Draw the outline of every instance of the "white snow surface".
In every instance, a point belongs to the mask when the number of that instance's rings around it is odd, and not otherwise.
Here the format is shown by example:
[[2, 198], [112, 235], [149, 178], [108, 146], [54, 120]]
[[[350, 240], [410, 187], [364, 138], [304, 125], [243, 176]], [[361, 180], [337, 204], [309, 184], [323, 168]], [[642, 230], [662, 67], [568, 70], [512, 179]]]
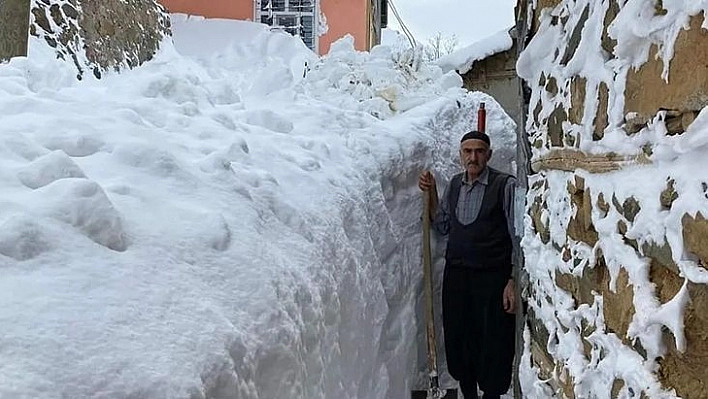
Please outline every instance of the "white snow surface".
[[174, 44], [166, 41], [153, 61], [135, 70], [77, 82], [72, 65], [60, 62], [46, 45], [33, 39], [29, 56], [0, 65], [0, 366], [0, 398], [251, 398], [405, 398], [425, 381], [420, 310], [420, 194], [415, 184], [421, 170], [432, 167], [441, 178], [457, 171], [457, 138], [476, 125], [475, 114], [480, 100], [488, 105], [488, 127], [498, 151], [497, 167], [511, 169], [514, 123], [488, 95], [461, 90], [459, 76], [408, 59], [394, 58], [385, 46], [369, 53], [354, 52], [350, 38], [338, 42], [329, 55], [319, 60], [297, 39], [248, 22], [209, 20], [173, 15]]
[[505, 29], [477, 42], [471, 44], [452, 53], [439, 58], [436, 62], [444, 72], [456, 71], [460, 74], [464, 74], [471, 70], [474, 62], [482, 60], [490, 56], [509, 50], [513, 45], [513, 41], [509, 33], [510, 29]]

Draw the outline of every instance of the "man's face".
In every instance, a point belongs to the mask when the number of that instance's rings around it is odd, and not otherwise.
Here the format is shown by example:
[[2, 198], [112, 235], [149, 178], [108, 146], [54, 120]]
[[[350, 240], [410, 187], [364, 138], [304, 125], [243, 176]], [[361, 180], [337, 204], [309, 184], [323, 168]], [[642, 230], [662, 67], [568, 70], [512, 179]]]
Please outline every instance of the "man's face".
[[465, 169], [470, 177], [476, 177], [483, 171], [492, 155], [492, 151], [484, 141], [475, 139], [464, 140], [460, 145], [460, 157], [462, 165]]

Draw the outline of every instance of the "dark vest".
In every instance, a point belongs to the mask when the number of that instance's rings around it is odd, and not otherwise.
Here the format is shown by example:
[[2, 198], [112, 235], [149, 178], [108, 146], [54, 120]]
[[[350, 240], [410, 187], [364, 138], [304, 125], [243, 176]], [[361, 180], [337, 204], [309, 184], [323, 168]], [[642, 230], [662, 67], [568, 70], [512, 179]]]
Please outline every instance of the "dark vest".
[[469, 267], [477, 269], [494, 269], [499, 268], [500, 271], [510, 271], [512, 262], [512, 241], [508, 231], [506, 217], [503, 206], [504, 191], [508, 175], [488, 167], [489, 173], [488, 181], [479, 213], [475, 221], [465, 226], [459, 222], [456, 212], [457, 205], [462, 184], [463, 174], [455, 175], [452, 180], [449, 194], [450, 228], [446, 254], [447, 265]]

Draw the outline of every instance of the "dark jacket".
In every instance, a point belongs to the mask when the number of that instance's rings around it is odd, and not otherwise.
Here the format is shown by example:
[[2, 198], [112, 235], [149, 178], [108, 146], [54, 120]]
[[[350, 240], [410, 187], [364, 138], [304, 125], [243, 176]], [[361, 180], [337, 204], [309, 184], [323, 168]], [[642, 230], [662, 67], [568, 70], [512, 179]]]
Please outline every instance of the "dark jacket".
[[450, 230], [446, 254], [446, 261], [449, 266], [461, 266], [479, 269], [499, 269], [511, 273], [512, 256], [513, 244], [509, 234], [503, 205], [504, 191], [507, 180], [510, 176], [489, 167], [489, 178], [478, 216], [472, 224], [464, 225], [458, 221], [456, 210], [463, 177], [462, 173], [454, 176], [451, 182], [449, 197], [450, 221]]

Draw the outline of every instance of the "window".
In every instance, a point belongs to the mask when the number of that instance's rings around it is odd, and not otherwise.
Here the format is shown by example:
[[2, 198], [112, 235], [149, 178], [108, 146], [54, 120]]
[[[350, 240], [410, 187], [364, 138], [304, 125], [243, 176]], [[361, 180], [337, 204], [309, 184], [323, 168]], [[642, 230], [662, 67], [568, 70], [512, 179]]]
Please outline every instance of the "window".
[[313, 12], [314, 10], [314, 5], [312, 0], [291, 0], [289, 1], [291, 9], [304, 12]]
[[290, 34], [301, 38], [308, 48], [317, 51], [317, 38], [315, 30], [315, 26], [317, 13], [317, 0], [258, 0], [258, 3], [256, 20], [273, 27], [273, 29], [280, 29]]
[[286, 11], [286, 0], [261, 0], [261, 4], [260, 11], [268, 11], [270, 10], [280, 12]]
[[311, 49], [315, 49], [314, 20], [313, 16], [306, 15], [301, 18], [301, 24], [302, 30], [300, 36], [307, 46], [307, 47]]
[[273, 25], [273, 18], [270, 16], [266, 14], [262, 14], [260, 20], [261, 23], [268, 25]]

